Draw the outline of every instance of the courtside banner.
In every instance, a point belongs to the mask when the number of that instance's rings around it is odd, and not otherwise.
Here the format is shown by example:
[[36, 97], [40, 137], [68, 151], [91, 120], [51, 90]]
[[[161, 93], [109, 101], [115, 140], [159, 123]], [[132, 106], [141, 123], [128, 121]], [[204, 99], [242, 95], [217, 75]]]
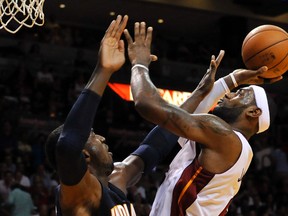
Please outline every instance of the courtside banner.
[[[173, 90], [163, 89], [158, 89], [162, 98], [168, 102], [170, 103], [178, 106], [182, 104], [186, 99], [190, 97], [191, 93], [192, 92], [186, 92]], [[108, 86], [123, 99], [129, 101], [133, 101], [133, 97], [132, 97], [130, 85], [126, 84], [116, 83], [108, 83]]]

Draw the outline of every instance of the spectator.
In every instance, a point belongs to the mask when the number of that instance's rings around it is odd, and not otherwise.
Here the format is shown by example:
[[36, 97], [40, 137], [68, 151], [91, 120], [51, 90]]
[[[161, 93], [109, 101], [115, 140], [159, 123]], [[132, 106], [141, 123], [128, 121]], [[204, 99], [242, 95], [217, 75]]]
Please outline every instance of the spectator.
[[14, 182], [13, 173], [11, 171], [7, 170], [4, 175], [4, 177], [1, 181], [0, 179], [0, 203], [3, 202], [1, 203], [6, 203], [8, 200], [9, 195], [11, 191], [11, 187]]
[[271, 155], [273, 161], [274, 167], [274, 171], [276, 175], [276, 178], [279, 180], [288, 178], [288, 160], [286, 152], [284, 152], [284, 144], [280, 139], [276, 144], [276, 146]]
[[24, 175], [25, 174], [21, 171], [23, 170], [18, 169], [17, 171], [16, 169], [15, 176], [15, 181], [17, 184], [18, 185], [22, 187], [22, 189], [25, 189], [25, 191], [29, 191], [31, 186], [31, 182], [28, 176]]
[[46, 216], [48, 215], [49, 205], [49, 189], [46, 187], [42, 178], [40, 175], [34, 174], [33, 176], [33, 180], [31, 186], [31, 195], [35, 205], [39, 214], [39, 216]]
[[34, 206], [33, 201], [30, 194], [23, 189], [22, 189], [21, 185], [17, 184], [14, 184], [11, 188], [13, 189], [9, 195], [9, 196], [7, 204], [11, 207], [11, 216], [31, 216], [34, 210]]

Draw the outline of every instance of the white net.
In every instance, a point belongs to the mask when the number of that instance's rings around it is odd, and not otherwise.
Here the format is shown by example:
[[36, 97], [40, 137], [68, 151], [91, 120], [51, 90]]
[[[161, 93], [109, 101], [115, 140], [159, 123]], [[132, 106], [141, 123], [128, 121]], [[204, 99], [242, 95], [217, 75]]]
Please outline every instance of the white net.
[[23, 26], [29, 27], [30, 28], [34, 26], [35, 25], [42, 26], [44, 23], [44, 16], [43, 9], [44, 1], [46, 0], [0, 0], [0, 29], [4, 29], [11, 33], [16, 33]]

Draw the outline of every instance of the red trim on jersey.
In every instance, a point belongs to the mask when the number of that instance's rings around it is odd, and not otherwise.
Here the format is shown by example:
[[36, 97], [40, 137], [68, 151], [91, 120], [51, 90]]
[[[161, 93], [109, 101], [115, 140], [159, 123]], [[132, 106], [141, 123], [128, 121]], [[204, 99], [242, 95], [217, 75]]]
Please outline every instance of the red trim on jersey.
[[176, 184], [173, 191], [173, 195], [171, 209], [171, 216], [185, 216], [186, 214], [186, 209], [196, 200], [197, 196], [198, 193], [205, 187], [214, 176], [215, 174], [209, 172], [203, 169], [202, 165], [201, 167], [196, 157], [190, 165], [186, 167]]

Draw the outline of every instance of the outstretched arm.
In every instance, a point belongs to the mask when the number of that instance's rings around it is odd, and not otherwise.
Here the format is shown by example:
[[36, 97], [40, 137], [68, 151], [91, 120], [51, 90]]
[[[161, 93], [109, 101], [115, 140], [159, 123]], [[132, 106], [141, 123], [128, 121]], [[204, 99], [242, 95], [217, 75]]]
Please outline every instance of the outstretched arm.
[[[224, 56], [224, 51], [221, 50], [217, 58], [213, 55], [211, 58], [210, 66], [198, 85], [191, 95], [180, 107], [185, 110], [191, 113], [207, 113], [219, 99], [225, 96], [223, 95], [236, 87], [232, 80], [230, 75], [224, 76], [215, 82], [215, 74]], [[144, 172], [149, 172], [164, 159], [165, 159], [177, 143], [178, 136], [163, 128], [158, 126], [155, 126], [146, 137], [135, 152], [131, 154], [137, 155], [144, 160], [145, 167]], [[234, 70], [235, 79], [238, 85], [247, 84], [263, 84], [264, 80], [257, 75], [266, 71], [266, 67], [261, 67], [258, 71], [254, 71], [243, 69]], [[275, 82], [281, 79], [281, 77], [275, 79], [271, 79], [270, 82]], [[144, 165], [142, 164], [140, 168], [138, 166], [136, 170], [143, 170]]]
[[[117, 172], [117, 167], [110, 177], [110, 182], [116, 185], [124, 191], [128, 187], [134, 184], [138, 181], [141, 176], [143, 172], [145, 173], [149, 172], [156, 166], [163, 161], [176, 145], [179, 137], [173, 133], [159, 126], [157, 126], [152, 129], [141, 143], [139, 147], [120, 163], [115, 164], [115, 166], [125, 167], [125, 172]], [[203, 99], [213, 86], [215, 75], [216, 70], [223, 56], [224, 52], [222, 50], [216, 60], [214, 56], [212, 56], [210, 66], [206, 73], [203, 77], [201, 81], [189, 99], [188, 98], [189, 103], [185, 103], [181, 106], [185, 109], [185, 104], [186, 104], [188, 109], [192, 112], [193, 107], [196, 108], [197, 104], [195, 105], [193, 104], [198, 103]]]
[[[105, 34], [102, 40], [98, 56], [98, 61], [94, 71], [89, 81], [79, 97], [76, 101], [68, 115], [58, 142], [56, 148], [56, 157], [57, 169], [61, 184], [61, 192], [66, 194], [63, 202], [69, 203], [74, 201], [75, 196], [89, 196], [87, 194], [90, 190], [86, 185], [88, 181], [91, 187], [95, 186], [95, 191], [99, 191], [99, 196], [101, 192], [99, 182], [88, 178], [92, 178], [87, 169], [86, 161], [82, 152], [90, 134], [97, 109], [106, 86], [112, 74], [120, 69], [125, 60], [124, 51], [124, 42], [120, 38], [128, 20], [128, 16], [118, 16], [117, 19], [112, 21]], [[87, 193], [83, 193], [83, 190], [87, 191]], [[91, 185], [93, 183], [96, 185]]]
[[[202, 138], [197, 141], [205, 143], [206, 139], [203, 133], [201, 134], [204, 130], [199, 129], [205, 127], [206, 132], [212, 129], [211, 125], [204, 125], [207, 123], [216, 124], [215, 119], [211, 119], [213, 116], [205, 116], [210, 121], [201, 122], [198, 116], [194, 115], [193, 120], [184, 110], [169, 104], [160, 97], [156, 88], [150, 79], [148, 67], [151, 61], [150, 49], [152, 34], [152, 28], [150, 27], [146, 30], [145, 23], [135, 23], [135, 41], [133, 41], [126, 29], [124, 32], [128, 42], [128, 49], [129, 57], [133, 67], [132, 66], [131, 86], [136, 108], [141, 115], [147, 120], [162, 126], [178, 135], [193, 139]], [[265, 67], [254, 71], [248, 71], [255, 77], [259, 76], [264, 71], [268, 69]], [[235, 86], [236, 87], [235, 81], [231, 75], [229, 78]], [[236, 77], [236, 72], [233, 76]], [[213, 135], [220, 136], [214, 133]], [[202, 120], [205, 117], [201, 117]], [[142, 66], [136, 65], [141, 64]]]
[[150, 50], [152, 38], [152, 27], [148, 27], [146, 33], [146, 24], [143, 22], [140, 23], [135, 23], [134, 35], [135, 39], [134, 42], [126, 29], [124, 33], [128, 42], [128, 53], [132, 66], [131, 84], [131, 88], [136, 108], [140, 115], [147, 120], [152, 122], [155, 124], [162, 126], [167, 129], [179, 136], [187, 137], [188, 132], [185, 128], [189, 125], [186, 124], [189, 119], [190, 114], [186, 111], [172, 104], [170, 104], [161, 98], [157, 89], [152, 82], [150, 78], [149, 73], [148, 67], [151, 61], [151, 57]]

